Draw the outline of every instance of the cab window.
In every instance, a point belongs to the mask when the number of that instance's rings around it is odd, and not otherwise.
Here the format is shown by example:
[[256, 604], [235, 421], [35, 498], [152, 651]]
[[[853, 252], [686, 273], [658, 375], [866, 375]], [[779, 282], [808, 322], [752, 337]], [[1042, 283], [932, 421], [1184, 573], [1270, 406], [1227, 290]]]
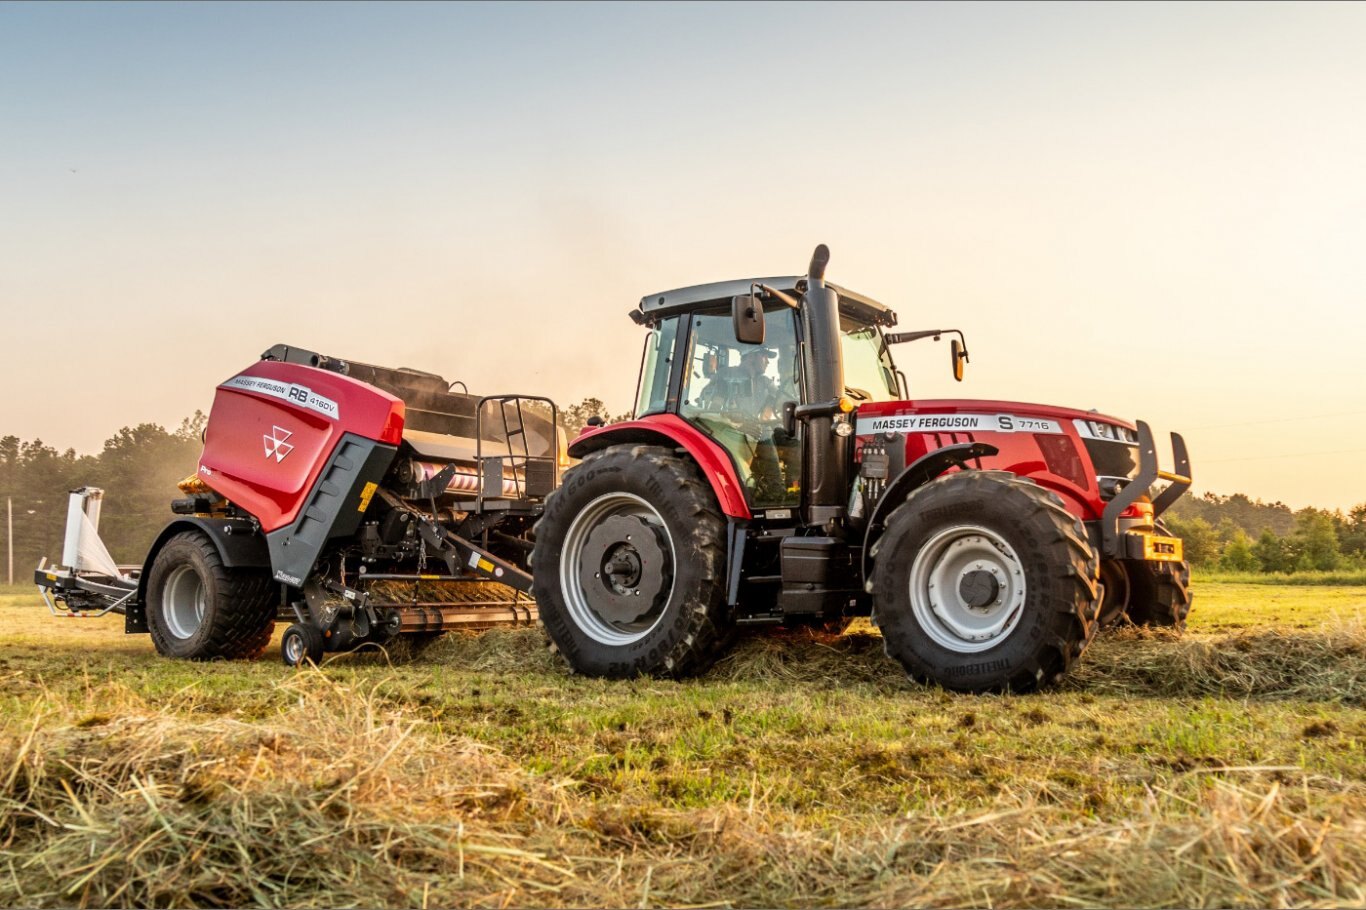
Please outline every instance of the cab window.
[[638, 418], [647, 414], [665, 411], [669, 378], [677, 335], [679, 319], [675, 317], [663, 321], [649, 332], [645, 344], [634, 416]]
[[766, 339], [763, 345], [747, 345], [736, 342], [730, 313], [694, 315], [679, 403], [679, 414], [709, 434], [726, 449], [735, 464], [751, 505], [763, 507], [796, 505], [800, 500], [800, 471], [801, 449], [799, 434], [788, 435], [782, 428], [783, 403], [801, 400], [795, 318], [791, 310], [784, 308], [766, 312]]

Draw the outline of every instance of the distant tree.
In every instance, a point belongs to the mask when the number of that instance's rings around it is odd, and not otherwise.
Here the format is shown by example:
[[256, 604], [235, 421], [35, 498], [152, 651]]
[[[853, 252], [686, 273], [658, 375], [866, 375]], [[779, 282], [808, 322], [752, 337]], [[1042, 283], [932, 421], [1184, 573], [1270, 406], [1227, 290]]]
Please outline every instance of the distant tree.
[[1269, 528], [1282, 537], [1291, 534], [1295, 526], [1294, 514], [1285, 504], [1277, 502], [1269, 504], [1254, 500], [1243, 494], [1234, 494], [1227, 497], [1212, 493], [1206, 493], [1198, 497], [1185, 496], [1176, 502], [1169, 513], [1173, 517], [1184, 519], [1201, 518], [1217, 526], [1225, 519], [1230, 520], [1251, 537], [1259, 536], [1261, 531]]
[[123, 564], [139, 561], [169, 516], [169, 502], [178, 497], [177, 483], [195, 472], [202, 447], [203, 414], [197, 412], [196, 417], [188, 418], [174, 434], [155, 424], [141, 424], [135, 427], [124, 427], [107, 441], [87, 482], [104, 489], [111, 507], [102, 512], [101, 534], [115, 559]]
[[1366, 502], [1352, 508], [1342, 519], [1338, 529], [1340, 548], [1344, 555], [1356, 559], [1366, 558]]
[[603, 401], [595, 397], [588, 397], [576, 404], [561, 408], [559, 412], [571, 440], [578, 435], [587, 424], [588, 420], [593, 417], [600, 417], [609, 423], [630, 419], [631, 413], [614, 416], [610, 415], [607, 407]]
[[1297, 526], [1294, 536], [1297, 551], [1295, 565], [1298, 570], [1316, 570], [1327, 571], [1337, 568], [1342, 559], [1336, 528], [1331, 513], [1307, 507], [1296, 515]]
[[1242, 572], [1254, 572], [1261, 569], [1261, 564], [1254, 551], [1251, 539], [1239, 529], [1236, 534], [1225, 544], [1219, 560], [1219, 567], [1227, 571]]
[[1265, 529], [1251, 549], [1253, 554], [1258, 561], [1263, 572], [1272, 573], [1285, 573], [1293, 570], [1294, 564], [1290, 550], [1285, 541], [1269, 529]]
[[1185, 557], [1191, 564], [1200, 566], [1213, 564], [1218, 561], [1222, 547], [1218, 532], [1209, 522], [1201, 518], [1186, 520], [1173, 517], [1165, 520], [1171, 533], [1183, 540]]

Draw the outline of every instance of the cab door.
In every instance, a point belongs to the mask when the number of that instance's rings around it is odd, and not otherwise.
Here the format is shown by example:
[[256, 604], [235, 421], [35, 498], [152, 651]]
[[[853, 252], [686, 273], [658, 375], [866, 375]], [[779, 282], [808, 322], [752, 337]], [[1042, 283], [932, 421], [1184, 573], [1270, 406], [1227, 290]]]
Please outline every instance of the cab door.
[[766, 339], [760, 346], [737, 343], [731, 313], [718, 311], [690, 315], [689, 333], [680, 367], [682, 371], [677, 413], [717, 441], [728, 453], [736, 467], [751, 509], [797, 507], [801, 500], [802, 446], [800, 426], [790, 436], [783, 428], [783, 404], [802, 401], [796, 314], [785, 306], [766, 311]]

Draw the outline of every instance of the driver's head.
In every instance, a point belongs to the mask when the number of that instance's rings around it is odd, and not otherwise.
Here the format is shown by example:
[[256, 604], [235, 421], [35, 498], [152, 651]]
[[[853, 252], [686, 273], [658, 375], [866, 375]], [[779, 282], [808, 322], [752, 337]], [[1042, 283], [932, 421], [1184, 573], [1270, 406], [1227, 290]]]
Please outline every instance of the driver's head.
[[760, 347], [745, 352], [741, 358], [741, 366], [752, 375], [756, 375], [765, 371], [768, 363], [774, 354], [768, 349]]

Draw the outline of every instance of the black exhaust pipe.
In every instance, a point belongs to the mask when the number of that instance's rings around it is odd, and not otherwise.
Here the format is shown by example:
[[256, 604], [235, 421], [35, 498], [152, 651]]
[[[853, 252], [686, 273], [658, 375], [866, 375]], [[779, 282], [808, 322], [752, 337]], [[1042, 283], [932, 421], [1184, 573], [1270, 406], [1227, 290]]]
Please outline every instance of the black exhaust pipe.
[[[827, 245], [816, 246], [809, 266], [801, 310], [805, 343], [803, 347], [804, 368], [808, 381], [808, 402], [835, 402], [844, 394], [843, 371], [839, 329], [838, 294], [825, 285], [824, 278], [830, 255]], [[806, 498], [808, 523], [822, 525], [844, 516], [849, 495], [848, 474], [850, 438], [837, 436], [832, 429], [832, 416], [813, 416], [808, 419], [806, 429]]]

